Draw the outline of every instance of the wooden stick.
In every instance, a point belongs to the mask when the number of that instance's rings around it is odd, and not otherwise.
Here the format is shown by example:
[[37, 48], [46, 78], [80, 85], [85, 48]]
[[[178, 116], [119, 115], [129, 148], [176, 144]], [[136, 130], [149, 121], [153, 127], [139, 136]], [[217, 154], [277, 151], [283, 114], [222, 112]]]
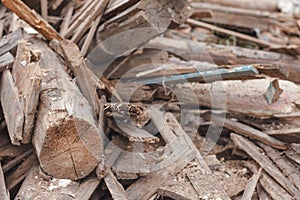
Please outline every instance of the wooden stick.
[[46, 21], [33, 10], [32, 10], [24, 3], [20, 0], [2, 0], [2, 3], [16, 14], [22, 19], [37, 30], [38, 31], [48, 40], [56, 39], [60, 41], [61, 40], [63, 39], [56, 31], [53, 27], [49, 25]]

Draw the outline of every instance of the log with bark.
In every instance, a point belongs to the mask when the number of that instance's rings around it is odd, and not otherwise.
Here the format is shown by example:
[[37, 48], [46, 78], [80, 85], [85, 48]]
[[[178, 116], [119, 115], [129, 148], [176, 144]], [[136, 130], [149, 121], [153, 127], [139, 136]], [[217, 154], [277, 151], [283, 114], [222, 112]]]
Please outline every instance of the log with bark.
[[34, 134], [33, 141], [42, 169], [47, 173], [55, 177], [76, 180], [80, 179], [88, 175], [98, 164], [102, 156], [103, 146], [99, 130], [93, 117], [93, 112], [89, 104], [79, 91], [78, 87], [71, 80], [69, 76], [64, 69], [62, 64], [58, 57], [45, 43], [35, 38], [32, 42], [34, 44], [32, 50], [38, 50], [42, 53], [40, 59], [40, 64], [43, 70], [47, 71], [47, 75], [43, 78], [40, 99], [39, 111]]

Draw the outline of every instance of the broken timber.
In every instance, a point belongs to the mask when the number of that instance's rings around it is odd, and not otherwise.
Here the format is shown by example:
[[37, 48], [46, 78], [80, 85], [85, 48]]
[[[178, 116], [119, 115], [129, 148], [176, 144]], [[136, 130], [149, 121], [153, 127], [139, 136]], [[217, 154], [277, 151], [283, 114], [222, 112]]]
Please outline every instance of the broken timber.
[[39, 111], [34, 134], [33, 141], [42, 169], [47, 173], [58, 178], [66, 178], [74, 180], [80, 179], [88, 175], [98, 164], [103, 152], [103, 146], [100, 135], [100, 132], [93, 117], [93, 113], [90, 106], [74, 83], [72, 83], [67, 73], [64, 71], [63, 66], [55, 53], [44, 43], [36, 39], [32, 41], [34, 45], [34, 49], [43, 52], [40, 59], [40, 65], [42, 69], [47, 71], [47, 75], [43, 79], [43, 84], [40, 96], [40, 102]]
[[31, 138], [34, 126], [35, 113], [37, 109], [42, 78], [42, 72], [38, 63], [40, 59], [41, 52], [37, 51], [35, 52], [30, 48], [30, 44], [23, 40], [22, 39], [19, 43], [17, 52], [16, 59], [13, 66], [12, 73], [16, 86], [18, 89], [20, 102], [23, 108], [24, 116], [24, 123], [22, 139], [22, 143], [27, 143], [31, 142]]
[[20, 102], [19, 99], [19, 94], [14, 82], [10, 71], [9, 70], [5, 70], [2, 74], [1, 79], [1, 89], [0, 93], [1, 101], [2, 106], [8, 129], [9, 134], [12, 144], [17, 145], [19, 145], [23, 138], [23, 130], [24, 118], [23, 107]]

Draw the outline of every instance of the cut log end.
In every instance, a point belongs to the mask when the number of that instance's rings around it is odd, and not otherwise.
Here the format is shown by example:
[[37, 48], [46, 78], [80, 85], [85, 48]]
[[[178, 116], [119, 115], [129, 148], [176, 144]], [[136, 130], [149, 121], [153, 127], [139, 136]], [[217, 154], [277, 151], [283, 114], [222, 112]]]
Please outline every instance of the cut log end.
[[97, 128], [84, 120], [70, 117], [61, 120], [53, 126], [48, 129], [39, 153], [39, 160], [42, 167], [45, 172], [55, 177], [76, 180], [85, 177], [93, 171], [100, 161], [103, 150], [103, 148], [99, 132]]

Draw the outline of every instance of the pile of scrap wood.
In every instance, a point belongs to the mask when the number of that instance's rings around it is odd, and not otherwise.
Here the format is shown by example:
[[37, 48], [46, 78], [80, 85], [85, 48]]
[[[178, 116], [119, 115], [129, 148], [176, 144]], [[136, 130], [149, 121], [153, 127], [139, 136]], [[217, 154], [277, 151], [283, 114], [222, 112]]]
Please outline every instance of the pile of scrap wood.
[[1, 103], [0, 120], [0, 199], [123, 199], [191, 199], [300, 199], [300, 48], [300, 4], [293, 0], [175, 0], [79, 0], [75, 1], [61, 0], [2, 0], [0, 7], [0, 99]]

